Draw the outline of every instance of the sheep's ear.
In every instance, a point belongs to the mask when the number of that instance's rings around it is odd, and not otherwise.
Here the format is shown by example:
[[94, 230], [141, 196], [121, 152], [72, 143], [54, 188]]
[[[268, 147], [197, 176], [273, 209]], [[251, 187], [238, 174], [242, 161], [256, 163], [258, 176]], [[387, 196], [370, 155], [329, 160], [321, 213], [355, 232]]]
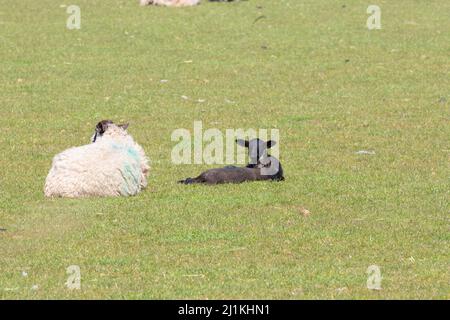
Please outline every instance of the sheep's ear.
[[241, 146], [246, 147], [248, 148], [249, 146], [249, 142], [250, 141], [241, 139], [237, 139], [235, 140], [237, 144]]
[[268, 149], [276, 145], [276, 142], [274, 140], [270, 140], [266, 142], [266, 144]]
[[125, 123], [127, 124], [119, 124], [118, 126], [122, 128], [123, 130], [127, 130], [127, 129], [129, 125], [129, 123]]
[[102, 120], [104, 121], [100, 121], [97, 125], [96, 128], [96, 132], [100, 134], [101, 135], [105, 132], [109, 124], [110, 123], [106, 120]]

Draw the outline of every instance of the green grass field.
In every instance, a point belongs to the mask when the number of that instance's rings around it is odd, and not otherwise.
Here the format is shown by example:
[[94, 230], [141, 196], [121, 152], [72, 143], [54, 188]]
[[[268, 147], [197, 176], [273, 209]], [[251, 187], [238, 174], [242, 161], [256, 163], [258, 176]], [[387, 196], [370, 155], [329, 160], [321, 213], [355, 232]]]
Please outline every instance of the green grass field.
[[[0, 0], [0, 147], [0, 229], [0, 270], [0, 299], [98, 299], [245, 298], [256, 299], [450, 299], [449, 159], [450, 153], [450, 2], [446, 0], [336, 0], [251, 0], [238, 3], [205, 3], [191, 8], [140, 7], [137, 0], [75, 0], [71, 3], [52, 0]], [[69, 147], [87, 144], [98, 120], [130, 121], [129, 131], [153, 161], [147, 190], [131, 198], [44, 199], [43, 185], [54, 155]], [[280, 183], [263, 182], [209, 187], [177, 185], [176, 181], [211, 167], [207, 165], [172, 165], [170, 133], [177, 128], [192, 129], [194, 120], [203, 121], [204, 128], [278, 128], [280, 132], [280, 157], [287, 179]], [[368, 30], [366, 9], [372, 3], [382, 7], [382, 30]], [[67, 9], [60, 5], [77, 4], [81, 9], [81, 30], [66, 29]], [[367, 290], [367, 267], [378, 264], [382, 274], [382, 290]], [[81, 290], [66, 289], [68, 265], [81, 266]], [[358, 155], [359, 150], [374, 150], [375, 155]], [[308, 217], [301, 213], [302, 206], [311, 211]]]

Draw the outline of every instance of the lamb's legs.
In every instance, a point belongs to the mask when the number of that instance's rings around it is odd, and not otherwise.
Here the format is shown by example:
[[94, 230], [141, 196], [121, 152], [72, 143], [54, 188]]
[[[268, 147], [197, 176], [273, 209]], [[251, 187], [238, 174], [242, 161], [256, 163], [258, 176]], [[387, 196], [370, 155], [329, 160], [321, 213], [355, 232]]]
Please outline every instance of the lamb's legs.
[[203, 176], [204, 175], [201, 175], [195, 178], [187, 178], [183, 180], [178, 181], [178, 183], [187, 184], [203, 183], [207, 182], [206, 181]]

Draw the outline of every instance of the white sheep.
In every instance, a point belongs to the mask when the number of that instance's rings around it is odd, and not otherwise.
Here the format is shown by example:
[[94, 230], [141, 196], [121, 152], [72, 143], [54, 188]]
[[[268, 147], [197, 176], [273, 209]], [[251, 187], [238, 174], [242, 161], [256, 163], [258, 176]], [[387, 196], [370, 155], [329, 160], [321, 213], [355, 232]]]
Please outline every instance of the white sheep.
[[192, 6], [196, 5], [200, 3], [200, 0], [140, 0], [140, 6], [153, 5], [168, 6], [175, 7], [188, 6]]
[[135, 195], [147, 186], [147, 177], [149, 169], [149, 161], [143, 150], [126, 131], [128, 125], [117, 125], [109, 120], [103, 120], [97, 124], [95, 133], [90, 144], [78, 147], [70, 148], [55, 156], [49, 173], [45, 181], [44, 193], [46, 197], [67, 197], [71, 198], [93, 196], [126, 196]]

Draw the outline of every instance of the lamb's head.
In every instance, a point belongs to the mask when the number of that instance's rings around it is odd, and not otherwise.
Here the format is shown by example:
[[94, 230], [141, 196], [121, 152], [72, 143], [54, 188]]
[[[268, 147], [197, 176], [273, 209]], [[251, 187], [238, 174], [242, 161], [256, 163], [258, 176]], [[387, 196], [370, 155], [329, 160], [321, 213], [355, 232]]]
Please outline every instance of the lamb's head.
[[268, 151], [266, 151], [277, 143], [272, 140], [266, 142], [258, 138], [255, 139], [247, 140], [240, 139], [236, 139], [236, 143], [241, 146], [248, 148], [249, 162], [249, 167], [253, 167], [259, 164], [265, 164], [265, 161], [268, 157]]
[[101, 120], [96, 126], [94, 134], [91, 139], [92, 143], [96, 142], [97, 140], [105, 135], [125, 135], [127, 134], [126, 129], [128, 128], [128, 124], [119, 124], [117, 125], [112, 122], [114, 121], [108, 120]]

